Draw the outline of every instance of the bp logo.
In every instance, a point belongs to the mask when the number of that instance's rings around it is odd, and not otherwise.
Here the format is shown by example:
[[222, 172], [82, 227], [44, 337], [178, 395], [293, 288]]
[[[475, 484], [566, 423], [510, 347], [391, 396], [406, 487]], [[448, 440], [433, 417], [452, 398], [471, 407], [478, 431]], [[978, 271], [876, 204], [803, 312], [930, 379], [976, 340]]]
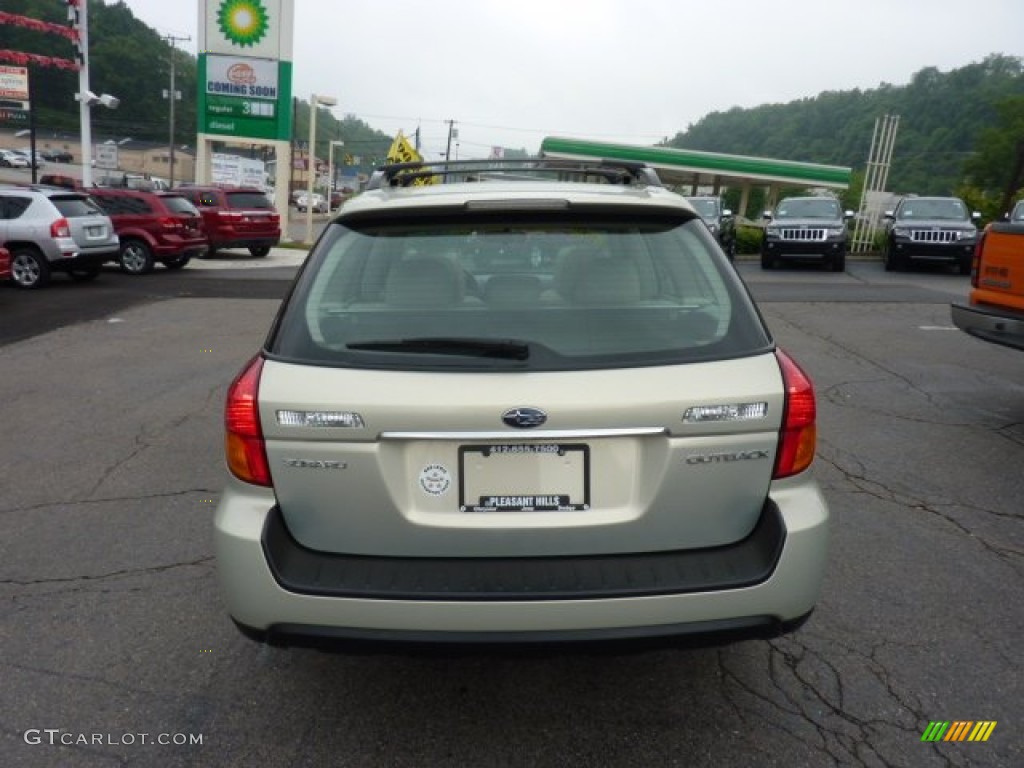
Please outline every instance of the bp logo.
[[259, 42], [266, 36], [268, 27], [268, 13], [260, 0], [224, 0], [219, 7], [218, 14], [218, 24], [223, 35], [230, 42], [241, 47], [252, 46]]

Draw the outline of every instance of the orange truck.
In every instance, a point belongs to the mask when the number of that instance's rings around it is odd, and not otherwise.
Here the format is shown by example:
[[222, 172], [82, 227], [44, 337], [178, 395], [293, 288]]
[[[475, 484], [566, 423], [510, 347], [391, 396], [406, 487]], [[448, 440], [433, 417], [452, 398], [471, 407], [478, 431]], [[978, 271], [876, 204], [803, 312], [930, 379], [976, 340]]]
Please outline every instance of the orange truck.
[[1005, 221], [989, 224], [982, 233], [975, 248], [971, 277], [971, 288], [967, 302], [954, 302], [951, 308], [952, 320], [958, 328], [980, 339], [1024, 351], [1024, 201], [1020, 201]]

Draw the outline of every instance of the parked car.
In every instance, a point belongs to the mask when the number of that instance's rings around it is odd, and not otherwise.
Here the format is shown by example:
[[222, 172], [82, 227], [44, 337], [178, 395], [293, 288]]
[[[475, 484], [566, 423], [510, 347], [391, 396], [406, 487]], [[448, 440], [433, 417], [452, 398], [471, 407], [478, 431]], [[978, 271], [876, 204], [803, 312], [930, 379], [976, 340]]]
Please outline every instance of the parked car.
[[45, 161], [60, 163], [71, 163], [74, 161], [74, 157], [72, 153], [65, 149], [46, 149], [41, 151], [41, 155]]
[[808, 197], [790, 197], [782, 199], [772, 211], [765, 211], [764, 217], [767, 221], [761, 245], [761, 265], [763, 269], [771, 269], [784, 260], [816, 260], [833, 271], [844, 272], [849, 235], [847, 223], [853, 219], [855, 213], [851, 210], [843, 211], [839, 201], [830, 197], [812, 196]]
[[313, 212], [320, 213], [325, 213], [327, 209], [327, 203], [325, 197], [319, 193], [314, 192], [311, 197], [305, 192], [300, 192], [295, 198], [295, 205], [300, 212], [305, 212], [309, 207]]
[[137, 275], [150, 273], [158, 261], [169, 269], [179, 269], [187, 265], [191, 258], [206, 255], [209, 245], [202, 219], [198, 211], [184, 195], [176, 192], [156, 192], [128, 189], [97, 188], [90, 191], [91, 196], [110, 217], [120, 240], [120, 251], [116, 259], [124, 272]]
[[1016, 223], [1024, 222], [1024, 200], [1022, 200], [1017, 202], [1012, 210], [1003, 217], [1008, 221]]
[[993, 222], [984, 229], [976, 245], [971, 272], [971, 288], [966, 302], [955, 302], [950, 306], [953, 323], [966, 333], [988, 342], [1024, 351], [1024, 205], [1018, 203], [1009, 222]]
[[247, 636], [270, 644], [421, 643], [539, 644], [577, 642], [715, 640], [774, 635], [797, 628], [812, 611], [823, 579], [830, 514], [810, 469], [815, 451], [815, 396], [811, 380], [775, 342], [736, 271], [688, 202], [661, 186], [653, 170], [635, 163], [551, 164], [535, 158], [495, 168], [495, 161], [431, 164], [426, 173], [451, 182], [422, 187], [402, 166], [387, 166], [329, 223], [283, 303], [263, 347], [229, 386], [225, 414], [228, 479], [214, 519], [219, 581], [231, 617]]
[[730, 260], [734, 259], [736, 251], [736, 234], [735, 221], [732, 211], [723, 207], [722, 200], [715, 196], [689, 196], [685, 198], [691, 203], [705, 222], [726, 253]]
[[212, 186], [189, 186], [176, 190], [188, 198], [199, 211], [203, 219], [209, 242], [209, 255], [213, 255], [218, 249], [233, 248], [247, 248], [254, 257], [265, 257], [281, 240], [281, 220], [273, 204], [260, 189], [252, 188], [224, 188]]
[[48, 283], [53, 271], [64, 271], [77, 280], [90, 280], [98, 275], [104, 261], [116, 256], [119, 250], [119, 241], [111, 221], [87, 195], [81, 192], [45, 186], [0, 186], [0, 243], [12, 253], [12, 279], [18, 287], [28, 289], [40, 288]]
[[[34, 155], [31, 150], [25, 149], [15, 149], [13, 151], [23, 156], [28, 163], [28, 167], [34, 167], [39, 168], [45, 165], [45, 159], [40, 152], [36, 151]], [[33, 161], [33, 156], [34, 158], [34, 164]]]
[[7, 149], [0, 149], [0, 166], [15, 168], [29, 168], [30, 164], [27, 157], [13, 150]]
[[6, 281], [10, 278], [12, 273], [11, 268], [11, 253], [5, 248], [0, 245], [0, 281]]
[[978, 212], [969, 213], [968, 208], [961, 199], [954, 197], [908, 197], [902, 199], [893, 211], [885, 211], [886, 241], [884, 264], [886, 271], [905, 269], [915, 262], [953, 265], [964, 275], [970, 274], [977, 234], [976, 222], [981, 218]]
[[133, 189], [151, 191], [170, 190], [170, 185], [166, 179], [148, 174], [123, 172], [109, 172], [95, 178], [94, 184], [99, 187]]
[[61, 174], [45, 174], [40, 177], [39, 182], [42, 185], [58, 187], [75, 190], [82, 190], [81, 181], [78, 177]]

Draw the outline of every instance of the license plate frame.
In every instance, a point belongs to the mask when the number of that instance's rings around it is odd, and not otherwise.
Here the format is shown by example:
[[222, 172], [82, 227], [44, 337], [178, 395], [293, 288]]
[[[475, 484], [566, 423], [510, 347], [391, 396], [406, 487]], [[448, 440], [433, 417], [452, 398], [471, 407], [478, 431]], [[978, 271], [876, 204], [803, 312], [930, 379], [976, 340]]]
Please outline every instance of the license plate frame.
[[[590, 446], [582, 443], [557, 443], [524, 442], [463, 445], [459, 447], [459, 508], [461, 512], [478, 513], [510, 512], [515, 513], [584, 511], [590, 509]], [[492, 488], [491, 485], [508, 484], [507, 477], [517, 473], [526, 477], [521, 488]], [[486, 467], [491, 461], [500, 462], [501, 466]], [[559, 487], [539, 487], [543, 484]]]

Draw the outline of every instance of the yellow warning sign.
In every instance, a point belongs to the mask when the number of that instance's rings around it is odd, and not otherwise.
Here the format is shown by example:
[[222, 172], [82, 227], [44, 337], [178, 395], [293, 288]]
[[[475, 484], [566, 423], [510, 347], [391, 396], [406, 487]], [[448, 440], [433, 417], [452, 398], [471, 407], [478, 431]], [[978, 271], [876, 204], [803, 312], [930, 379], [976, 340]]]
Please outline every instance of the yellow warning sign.
[[[387, 158], [387, 163], [399, 163], [422, 162], [423, 158], [403, 134], [400, 130], [388, 151]], [[432, 176], [425, 177], [416, 179], [413, 183], [415, 185], [426, 185], [436, 183], [436, 178]]]

